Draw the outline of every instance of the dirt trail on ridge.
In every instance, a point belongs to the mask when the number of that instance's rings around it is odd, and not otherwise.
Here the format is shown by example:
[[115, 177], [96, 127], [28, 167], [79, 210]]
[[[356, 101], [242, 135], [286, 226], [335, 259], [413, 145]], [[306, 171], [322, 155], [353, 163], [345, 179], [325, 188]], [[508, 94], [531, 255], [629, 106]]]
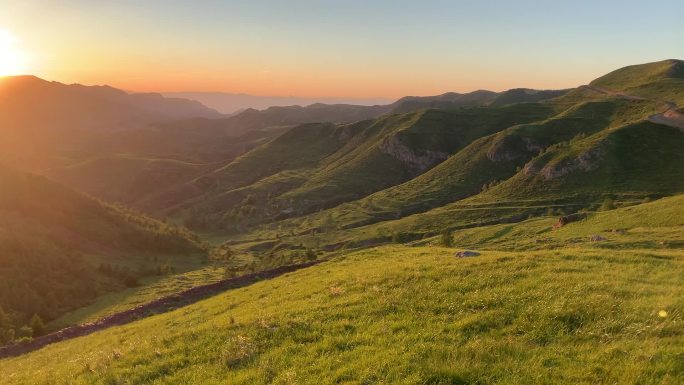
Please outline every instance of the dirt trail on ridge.
[[679, 110], [676, 103], [669, 101], [661, 101], [628, 94], [621, 92], [597, 87], [589, 85], [583, 86], [590, 90], [601, 94], [618, 97], [630, 100], [649, 100], [663, 103], [667, 107], [663, 112], [651, 115], [646, 119], [653, 123], [665, 125], [676, 128], [684, 131], [684, 114]]

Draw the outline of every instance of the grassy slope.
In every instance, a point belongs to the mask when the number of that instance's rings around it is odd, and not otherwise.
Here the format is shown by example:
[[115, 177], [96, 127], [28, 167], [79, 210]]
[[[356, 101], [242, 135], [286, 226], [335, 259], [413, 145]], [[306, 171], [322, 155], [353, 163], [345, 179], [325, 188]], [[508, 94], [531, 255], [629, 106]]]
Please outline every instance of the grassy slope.
[[172, 159], [156, 158], [144, 158], [122, 155], [113, 155], [89, 160], [48, 171], [49, 176], [81, 191], [107, 201], [121, 203], [136, 207], [136, 203], [144, 201], [145, 197], [159, 193], [161, 186], [171, 186], [186, 182], [209, 170], [211, 166], [204, 164], [186, 162]]
[[[200, 259], [201, 250], [199, 241], [187, 232], [143, 216], [98, 202], [44, 178], [0, 168], [0, 178], [3, 182], [0, 188], [0, 305], [12, 314], [18, 325], [36, 312], [48, 320], [67, 311], [87, 303], [100, 293], [123, 288], [123, 283], [96, 270], [99, 264], [106, 263], [123, 268], [136, 276], [140, 270], [155, 268], [173, 256], [180, 257], [181, 264]], [[158, 262], [153, 261], [153, 256], [157, 256]]]
[[570, 90], [536, 90], [521, 88], [516, 89], [512, 89], [501, 93], [488, 105], [493, 106], [500, 106], [518, 103], [526, 103], [539, 102], [555, 98], [565, 94]]
[[[505, 197], [511, 199], [526, 197], [550, 198], [556, 196], [602, 197], [607, 193], [618, 195], [622, 194], [645, 195], [653, 194], [666, 195], [681, 192], [684, 188], [684, 157], [681, 150], [684, 145], [684, 133], [677, 129], [648, 122], [641, 122], [603, 131], [584, 139], [551, 148], [531, 162], [529, 166], [539, 171], [522, 172], [474, 200], [479, 202], [488, 201], [495, 201]], [[562, 170], [568, 169], [577, 163], [577, 159], [593, 150], [601, 153], [589, 161], [591, 168], [586, 170], [580, 169], [550, 179], [544, 175], [544, 169]]]
[[225, 220], [224, 215], [244, 196], [240, 194], [226, 194], [233, 190], [242, 188], [288, 170], [295, 170], [313, 168], [324, 158], [339, 149], [343, 144], [335, 125], [327, 123], [316, 123], [297, 126], [263, 145], [252, 150], [225, 166], [192, 181], [186, 187], [192, 190], [193, 196], [179, 204], [174, 213], [199, 227]]
[[[394, 383], [415, 384], [570, 384], [672, 384], [684, 381], [680, 347], [684, 344], [683, 301], [684, 254], [681, 246], [673, 243], [658, 250], [629, 242], [645, 235], [664, 241], [681, 240], [682, 196], [602, 213], [553, 233], [554, 237], [567, 240], [616, 227], [628, 229], [611, 248], [597, 248], [598, 244], [568, 243], [552, 250], [516, 252], [516, 242], [548, 238], [548, 223], [525, 222], [509, 230], [490, 228], [454, 234], [458, 244], [474, 236], [486, 250], [479, 258], [453, 259], [453, 248], [389, 246], [357, 252], [311, 268], [220, 295], [179, 310], [48, 347], [25, 356], [1, 361], [0, 369], [7, 384], [183, 383], [224, 384]], [[508, 244], [499, 244], [500, 237], [508, 238]]]
[[630, 66], [619, 69], [597, 79], [590, 83], [590, 85], [616, 91], [620, 91], [629, 95], [633, 95], [665, 101], [673, 101], [679, 104], [684, 104], [684, 94], [680, 91], [684, 85], [684, 62], [680, 60], [666, 60], [658, 62]]
[[[558, 230], [552, 231], [551, 227], [557, 221], [556, 217], [535, 218], [516, 224], [503, 224], [463, 230], [456, 233], [454, 241], [457, 246], [474, 248], [515, 250], [544, 249], [563, 247], [585, 247], [591, 245], [595, 247], [619, 248], [667, 249], [684, 247], [684, 231], [680, 231], [684, 223], [684, 194], [665, 198], [649, 203], [625, 207], [614, 210], [594, 213], [584, 220], [566, 225]], [[607, 240], [597, 243], [592, 243], [589, 238], [596, 234], [603, 236]]]

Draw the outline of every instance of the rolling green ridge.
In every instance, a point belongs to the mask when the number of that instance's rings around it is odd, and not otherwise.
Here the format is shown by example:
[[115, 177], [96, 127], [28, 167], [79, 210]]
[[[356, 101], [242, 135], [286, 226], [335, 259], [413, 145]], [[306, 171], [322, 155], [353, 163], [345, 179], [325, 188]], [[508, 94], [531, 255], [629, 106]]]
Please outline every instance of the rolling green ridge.
[[[522, 103], [499, 107], [463, 107], [455, 109], [427, 110], [405, 114], [390, 115], [337, 128], [340, 140], [335, 151], [318, 153], [316, 142], [308, 148], [309, 134], [303, 129], [273, 142], [283, 144], [278, 149], [272, 150], [273, 143], [255, 150], [214, 173], [199, 186], [197, 182], [192, 183], [198, 195], [180, 204], [182, 216], [190, 226], [200, 225], [204, 229], [220, 229], [243, 233], [262, 223], [275, 222], [265, 226], [270, 229], [287, 228], [297, 233], [320, 231], [334, 222], [337, 228], [352, 228], [423, 212], [470, 197], [481, 203], [487, 200], [487, 195], [475, 197], [494, 185], [502, 184], [496, 199], [516, 199], [521, 192], [541, 200], [535, 206], [547, 204], [560, 189], [567, 189], [573, 176], [582, 181], [582, 174], [577, 172], [562, 178], [550, 178], [532, 187], [517, 188], [531, 179], [517, 176], [524, 167], [527, 173], [547, 158], [556, 157], [544, 171], [553, 170], [556, 165], [592, 152], [582, 146], [598, 141], [612, 130], [639, 122], [667, 108], [662, 100], [605, 91], [598, 87], [614, 86], [621, 81], [627, 85], [649, 83], [675, 76], [672, 60], [655, 65], [650, 64], [626, 71], [620, 70], [592, 82], [592, 86], [567, 92], [547, 93], [558, 97], [539, 103]], [[674, 158], [665, 165], [652, 168], [654, 184], [644, 183], [639, 194], [663, 195], [681, 191], [676, 181], [680, 158], [675, 154]], [[639, 143], [643, 165], [627, 165], [628, 159], [620, 160], [621, 164], [604, 170], [608, 178], [618, 179], [644, 168], [652, 152], [673, 153], [677, 145], [661, 150], [656, 138], [646, 143]], [[566, 202], [571, 197], [588, 207], [613, 190], [614, 185], [604, 183], [596, 186], [586, 185], [587, 196], [579, 197], [579, 185], [567, 191]], [[431, 101], [459, 100], [463, 96], [447, 94], [432, 99], [408, 98], [404, 100]], [[505, 100], [507, 93], [513, 100], [520, 95], [536, 95], [528, 90], [513, 90], [497, 96]], [[305, 158], [298, 153], [303, 149], [311, 152], [306, 157], [310, 162], [304, 167], [290, 160]], [[495, 210], [488, 214], [479, 214], [480, 220], [493, 221], [502, 211]], [[613, 151], [633, 152], [626, 142]], [[519, 209], [504, 216], [515, 219], [523, 214]], [[676, 132], [665, 130], [675, 143], [679, 138]], [[239, 176], [234, 170], [256, 177], [250, 179]], [[521, 179], [520, 183], [501, 183], [509, 179]], [[670, 187], [658, 188], [660, 181], [667, 181]], [[261, 182], [257, 176], [274, 178]], [[628, 138], [614, 133], [611, 138]], [[267, 237], [275, 237], [274, 229]], [[619, 193], [629, 193], [624, 187]], [[618, 170], [624, 166], [631, 170]]]
[[628, 95], [631, 95], [664, 101], [670, 101], [680, 104], [684, 104], [684, 96], [681, 91], [684, 86], [684, 61], [673, 59], [657, 62], [625, 67], [610, 73], [591, 82], [590, 85], [607, 89], [613, 91], [618, 91]]
[[[608, 195], [630, 199], [641, 199], [647, 196], [661, 196], [681, 192], [683, 188], [681, 170], [684, 164], [679, 151], [684, 134], [677, 129], [640, 121], [657, 110], [658, 102], [620, 99], [602, 99], [577, 104], [544, 121], [513, 126], [498, 133], [476, 140], [434, 168], [407, 182], [371, 195], [358, 201], [341, 205], [326, 211], [265, 226], [257, 233], [259, 238], [277, 239], [288, 233], [307, 234], [312, 231], [332, 232], [319, 237], [318, 246], [340, 247], [348, 242], [353, 244], [386, 241], [396, 232], [412, 234], [409, 238], [437, 232], [440, 228], [472, 226], [500, 221], [513, 221], [543, 213], [549, 207], [563, 210], [592, 209]], [[344, 232], [358, 226], [358, 231]], [[640, 122], [620, 126], [629, 121]]]
[[[553, 110], [552, 106], [536, 104], [521, 104], [512, 106], [489, 108], [468, 108], [452, 110], [427, 110], [413, 113], [393, 115], [349, 125], [320, 127], [315, 125], [300, 126], [277, 138], [270, 143], [249, 153], [202, 179], [209, 191], [196, 200], [203, 202], [200, 207], [192, 206], [197, 212], [188, 214], [216, 224], [257, 223], [285, 216], [300, 215], [366, 196], [371, 193], [406, 181], [428, 170], [479, 137], [501, 130], [513, 124], [528, 122], [547, 117]], [[335, 141], [331, 141], [333, 147], [320, 148], [317, 138], [326, 138], [333, 129]], [[259, 181], [259, 177], [269, 177], [286, 170], [290, 173], [279, 173], [278, 182], [271, 186], [269, 181]], [[249, 198], [252, 213], [245, 217], [243, 200]], [[295, 179], [288, 181], [282, 178], [289, 174]], [[246, 187], [255, 181], [258, 186]], [[317, 130], [316, 137], [309, 130]], [[295, 157], [293, 149], [299, 149]]]

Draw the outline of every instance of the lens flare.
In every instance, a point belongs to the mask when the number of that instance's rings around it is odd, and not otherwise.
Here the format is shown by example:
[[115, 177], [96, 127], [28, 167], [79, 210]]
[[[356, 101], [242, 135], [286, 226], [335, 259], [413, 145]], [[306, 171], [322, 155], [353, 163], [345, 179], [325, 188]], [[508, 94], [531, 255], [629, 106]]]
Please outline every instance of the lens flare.
[[0, 76], [7, 76], [24, 74], [26, 70], [26, 57], [17, 47], [18, 40], [13, 35], [6, 31], [0, 29]]

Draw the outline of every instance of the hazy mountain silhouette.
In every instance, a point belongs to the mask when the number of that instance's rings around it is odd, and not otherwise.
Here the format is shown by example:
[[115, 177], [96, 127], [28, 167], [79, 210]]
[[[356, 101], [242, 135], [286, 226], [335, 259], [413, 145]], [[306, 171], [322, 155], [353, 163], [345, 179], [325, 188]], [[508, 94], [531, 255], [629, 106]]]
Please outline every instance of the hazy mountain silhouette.
[[394, 99], [380, 98], [307, 98], [291, 96], [260, 96], [241, 93], [209, 92], [173, 92], [171, 93], [163, 93], [163, 96], [189, 99], [198, 101], [207, 106], [223, 113], [232, 114], [248, 109], [254, 109], [261, 110], [276, 106], [307, 106], [318, 103], [331, 104], [376, 105], [383, 105], [391, 103]]
[[105, 132], [127, 130], [144, 127], [154, 123], [166, 122], [193, 117], [221, 117], [219, 113], [195, 101], [165, 98], [159, 94], [132, 94], [107, 86], [98, 86], [68, 85], [57, 82], [49, 82], [33, 76], [17, 76], [0, 78], [0, 159], [14, 163], [25, 161], [32, 162], [39, 158], [49, 157], [49, 153], [65, 146], [81, 142], [98, 133]]

